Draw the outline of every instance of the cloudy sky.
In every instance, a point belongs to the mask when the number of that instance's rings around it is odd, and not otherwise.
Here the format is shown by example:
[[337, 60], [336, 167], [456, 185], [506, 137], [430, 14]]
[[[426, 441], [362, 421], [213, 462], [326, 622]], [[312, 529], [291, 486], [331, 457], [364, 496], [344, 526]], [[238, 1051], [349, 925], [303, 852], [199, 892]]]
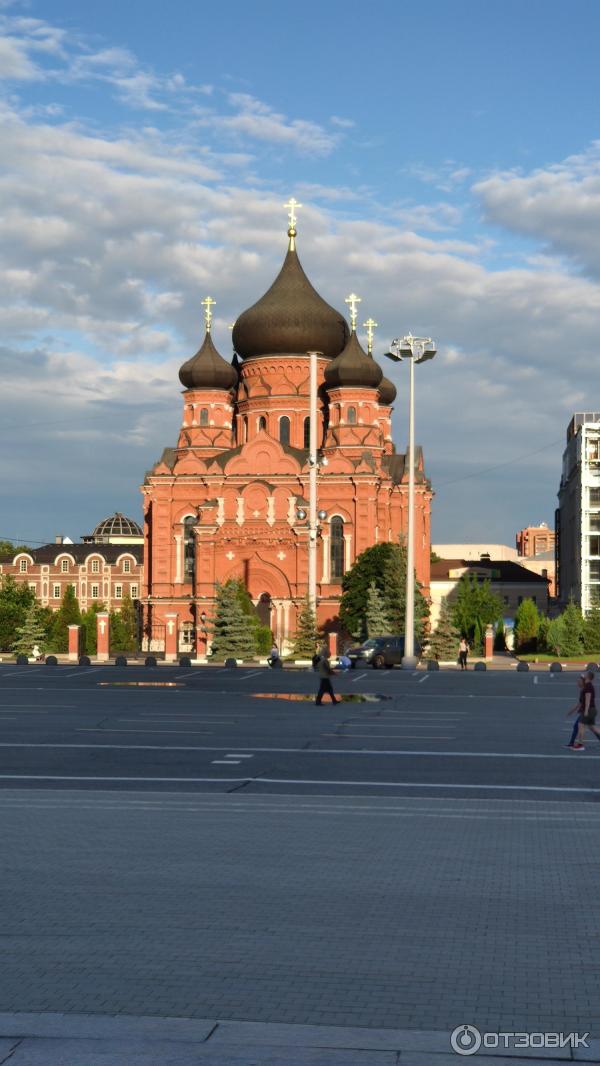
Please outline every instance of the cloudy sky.
[[[361, 322], [371, 315], [379, 324], [375, 354], [385, 352], [392, 337], [410, 331], [435, 337], [439, 356], [417, 370], [417, 432], [435, 490], [433, 540], [511, 542], [520, 526], [553, 518], [566, 427], [573, 410], [600, 410], [600, 131], [597, 50], [600, 10], [595, 0], [400, 0], [376, 0], [366, 7], [351, 0], [307, 0], [295, 7], [268, 0], [211, 5], [180, 0], [103, 0], [92, 5], [73, 0], [0, 1], [0, 537], [46, 542], [60, 532], [77, 538], [114, 509], [140, 517], [139, 483], [164, 446], [175, 443], [182, 405], [176, 368], [195, 351], [202, 335], [201, 299], [208, 293], [217, 300], [214, 338], [223, 354], [230, 354], [229, 324], [270, 285], [286, 250], [284, 201], [293, 194], [301, 203], [298, 246], [303, 265], [319, 291], [340, 309], [351, 289], [362, 295]], [[394, 435], [400, 451], [406, 440], [407, 367], [387, 366], [398, 387]]]

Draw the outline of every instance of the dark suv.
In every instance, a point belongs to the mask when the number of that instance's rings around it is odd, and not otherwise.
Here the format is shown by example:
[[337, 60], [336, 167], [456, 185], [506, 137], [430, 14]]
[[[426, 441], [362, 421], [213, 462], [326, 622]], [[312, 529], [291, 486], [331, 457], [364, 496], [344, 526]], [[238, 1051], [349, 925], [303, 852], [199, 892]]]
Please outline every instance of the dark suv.
[[[349, 649], [346, 653], [351, 661], [351, 667], [370, 665], [375, 669], [386, 667], [390, 668], [396, 665], [400, 665], [404, 652], [404, 636], [385, 636], [366, 640], [363, 644]], [[415, 640], [415, 655], [420, 657], [421, 649], [419, 643]]]

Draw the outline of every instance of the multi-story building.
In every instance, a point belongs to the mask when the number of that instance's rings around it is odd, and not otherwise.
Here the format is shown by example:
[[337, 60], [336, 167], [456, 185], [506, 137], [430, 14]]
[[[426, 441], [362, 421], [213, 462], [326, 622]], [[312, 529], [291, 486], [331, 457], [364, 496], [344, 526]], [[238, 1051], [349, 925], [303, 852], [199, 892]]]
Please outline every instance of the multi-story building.
[[98, 524], [93, 533], [83, 538], [84, 543], [75, 544], [58, 536], [55, 543], [18, 551], [13, 555], [0, 558], [0, 580], [9, 573], [16, 581], [28, 583], [41, 605], [56, 610], [60, 607], [66, 586], [72, 585], [82, 611], [99, 602], [109, 610], [118, 610], [125, 594], [129, 594], [134, 602], [140, 599], [143, 576], [143, 534], [138, 524], [118, 513]]
[[443, 599], [456, 593], [460, 579], [465, 575], [473, 575], [479, 582], [490, 581], [490, 590], [498, 596], [503, 606], [503, 615], [506, 623], [514, 621], [517, 609], [524, 599], [531, 599], [543, 613], [547, 613], [549, 578], [511, 560], [483, 558], [478, 561], [462, 558], [449, 559], [445, 558], [431, 564], [431, 592], [430, 623], [432, 631], [436, 629]]
[[519, 531], [516, 535], [516, 546], [519, 557], [532, 557], [550, 551], [554, 552], [555, 540], [555, 532], [548, 527], [547, 523], [543, 522], [536, 526], [529, 526]]
[[556, 573], [558, 597], [563, 605], [571, 599], [586, 612], [600, 604], [600, 412], [575, 413], [567, 429], [567, 445], [563, 455], [562, 477], [558, 494], [559, 506], [556, 512]]

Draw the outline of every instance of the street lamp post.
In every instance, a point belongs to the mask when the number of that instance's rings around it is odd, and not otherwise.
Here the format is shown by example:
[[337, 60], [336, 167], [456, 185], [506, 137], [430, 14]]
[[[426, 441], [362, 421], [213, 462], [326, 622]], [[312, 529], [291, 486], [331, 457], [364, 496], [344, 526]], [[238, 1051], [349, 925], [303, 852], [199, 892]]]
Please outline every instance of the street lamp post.
[[402, 662], [403, 669], [416, 666], [417, 660], [415, 655], [414, 626], [414, 489], [415, 481], [414, 430], [414, 364], [432, 359], [436, 353], [435, 345], [431, 338], [415, 337], [409, 334], [402, 338], [392, 340], [391, 351], [385, 355], [397, 363], [408, 358], [410, 362], [409, 389], [409, 443], [408, 448], [409, 478], [407, 546], [406, 580], [405, 641]]
[[308, 597], [311, 609], [316, 615], [317, 587], [317, 478], [318, 468], [317, 445], [317, 358], [321, 353], [313, 350], [307, 353], [309, 357], [309, 499], [308, 564]]

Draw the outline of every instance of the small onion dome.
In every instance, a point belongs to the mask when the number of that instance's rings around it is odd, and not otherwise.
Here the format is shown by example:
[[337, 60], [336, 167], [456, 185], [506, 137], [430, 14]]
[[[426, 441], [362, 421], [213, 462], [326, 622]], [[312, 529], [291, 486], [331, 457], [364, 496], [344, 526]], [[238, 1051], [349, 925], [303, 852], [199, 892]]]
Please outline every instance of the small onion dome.
[[382, 405], [389, 406], [393, 403], [396, 398], [397, 392], [395, 385], [388, 379], [384, 376], [381, 381], [378, 389], [379, 395], [379, 400]]
[[131, 519], [126, 517], [119, 511], [103, 520], [95, 527], [92, 537], [105, 536], [130, 536], [143, 537], [143, 533], [141, 528], [138, 523]]
[[202, 346], [194, 356], [182, 365], [179, 371], [179, 379], [186, 389], [200, 388], [230, 390], [237, 384], [238, 376], [235, 368], [221, 356], [214, 345], [209, 331], [207, 331]]
[[325, 382], [327, 388], [342, 387], [363, 387], [376, 388], [381, 381], [383, 376], [381, 368], [364, 350], [358, 340], [356, 333], [352, 332], [350, 339], [341, 354], [328, 365], [325, 370]]
[[335, 359], [343, 349], [348, 339], [349, 331], [344, 316], [328, 304], [316, 291], [305, 274], [291, 240], [282, 269], [268, 291], [254, 304], [237, 318], [233, 331], [233, 343], [236, 351], [244, 359], [265, 355], [296, 354], [314, 350], [321, 352], [326, 358]]

